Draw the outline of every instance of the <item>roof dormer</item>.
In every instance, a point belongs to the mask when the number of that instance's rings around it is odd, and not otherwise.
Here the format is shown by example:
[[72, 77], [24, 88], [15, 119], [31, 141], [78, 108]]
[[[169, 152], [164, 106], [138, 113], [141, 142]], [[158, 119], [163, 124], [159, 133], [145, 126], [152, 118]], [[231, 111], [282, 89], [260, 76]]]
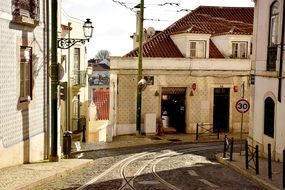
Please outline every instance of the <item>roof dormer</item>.
[[251, 53], [251, 44], [252, 36], [250, 35], [240, 35], [228, 33], [230, 34], [215, 36], [211, 38], [212, 40], [220, 51], [224, 56], [226, 58], [232, 58], [245, 59], [250, 57]]

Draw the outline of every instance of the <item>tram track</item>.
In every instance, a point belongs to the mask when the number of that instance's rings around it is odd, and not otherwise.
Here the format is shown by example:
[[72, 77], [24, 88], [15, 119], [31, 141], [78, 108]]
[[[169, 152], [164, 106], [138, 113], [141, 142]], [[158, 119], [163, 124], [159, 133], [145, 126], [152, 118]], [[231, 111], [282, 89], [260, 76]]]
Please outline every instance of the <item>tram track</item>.
[[[81, 186], [76, 190], [81, 190], [86, 189], [93, 184], [96, 184], [97, 181], [112, 172], [119, 167], [120, 175], [124, 183], [117, 189], [122, 190], [126, 187], [130, 189], [135, 190], [136, 189], [132, 183], [147, 167], [150, 167], [152, 174], [161, 184], [170, 189], [179, 190], [179, 188], [174, 185], [169, 183], [160, 176], [158, 174], [156, 170], [157, 165], [164, 160], [169, 158], [187, 153], [192, 153], [199, 152], [207, 150], [220, 149], [223, 145], [220, 143], [210, 144], [185, 144], [168, 147], [168, 148], [164, 147], [160, 148], [152, 149], [146, 152], [137, 153], [127, 157], [119, 161], [102, 173]], [[135, 162], [142, 162], [144, 157], [151, 157], [137, 168], [133, 174], [127, 174], [126, 170], [128, 166], [129, 166]]]
[[157, 172], [156, 169], [156, 165], [157, 167], [158, 163], [173, 156], [177, 156], [186, 153], [192, 153], [199, 152], [207, 150], [213, 150], [211, 149], [221, 148], [221, 144], [220, 146], [215, 145], [215, 146], [208, 148], [210, 147], [203, 148], [201, 151], [201, 147], [197, 148], [197, 150], [189, 149], [187, 149], [181, 150], [181, 152], [174, 154], [168, 157], [163, 157], [159, 159], [156, 160], [152, 165], [152, 172], [153, 176], [155, 176], [162, 184], [170, 189], [175, 190], [179, 190], [181, 189], [163, 179]]

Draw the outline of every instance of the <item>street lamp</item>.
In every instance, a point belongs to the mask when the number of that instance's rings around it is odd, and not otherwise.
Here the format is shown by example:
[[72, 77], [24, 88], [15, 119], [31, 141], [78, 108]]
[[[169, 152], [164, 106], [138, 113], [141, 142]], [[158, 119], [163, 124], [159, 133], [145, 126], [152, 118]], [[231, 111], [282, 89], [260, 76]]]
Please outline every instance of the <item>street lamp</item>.
[[93, 31], [94, 27], [93, 28], [92, 23], [89, 18], [87, 18], [83, 26], [83, 30], [85, 38], [85, 39], [67, 38], [58, 38], [57, 42], [58, 44], [58, 48], [63, 49], [68, 49], [74, 45], [79, 42], [83, 44], [87, 41], [89, 42], [89, 40], [92, 36], [93, 35]]
[[68, 49], [72, 46], [78, 42], [85, 44], [85, 41], [89, 41], [92, 36], [93, 30], [92, 22], [88, 18], [83, 26], [84, 36], [85, 34], [86, 39], [71, 39], [57, 38], [57, 22], [58, 0], [51, 0], [51, 18], [52, 22], [51, 27], [51, 56], [50, 73], [51, 83], [50, 87], [51, 115], [51, 122], [50, 120], [51, 129], [50, 134], [51, 132], [51, 149], [49, 159], [52, 162], [59, 162], [58, 151], [58, 137], [57, 108], [58, 96], [57, 94], [59, 82], [58, 75], [58, 67], [57, 52], [57, 48], [64, 49]]

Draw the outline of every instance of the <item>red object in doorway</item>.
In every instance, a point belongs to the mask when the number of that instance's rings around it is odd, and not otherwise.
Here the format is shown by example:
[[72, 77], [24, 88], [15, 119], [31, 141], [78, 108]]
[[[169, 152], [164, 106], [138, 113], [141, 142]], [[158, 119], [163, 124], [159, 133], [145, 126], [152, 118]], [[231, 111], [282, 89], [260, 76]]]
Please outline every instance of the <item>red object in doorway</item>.
[[238, 92], [238, 86], [235, 85], [233, 88], [234, 92]]
[[196, 83], [192, 83], [192, 90], [195, 91], [197, 87]]
[[108, 120], [109, 118], [109, 90], [107, 89], [101, 89], [93, 91], [93, 99], [97, 108], [98, 119], [101, 120]]

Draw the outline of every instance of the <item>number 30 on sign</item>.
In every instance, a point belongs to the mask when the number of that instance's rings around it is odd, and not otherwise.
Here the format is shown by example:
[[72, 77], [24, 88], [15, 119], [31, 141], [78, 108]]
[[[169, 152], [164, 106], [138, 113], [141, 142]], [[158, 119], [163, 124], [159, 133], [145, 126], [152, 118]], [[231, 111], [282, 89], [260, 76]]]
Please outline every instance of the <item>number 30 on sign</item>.
[[237, 111], [241, 113], [245, 113], [249, 110], [250, 106], [249, 102], [245, 99], [241, 99], [237, 101], [236, 106]]

